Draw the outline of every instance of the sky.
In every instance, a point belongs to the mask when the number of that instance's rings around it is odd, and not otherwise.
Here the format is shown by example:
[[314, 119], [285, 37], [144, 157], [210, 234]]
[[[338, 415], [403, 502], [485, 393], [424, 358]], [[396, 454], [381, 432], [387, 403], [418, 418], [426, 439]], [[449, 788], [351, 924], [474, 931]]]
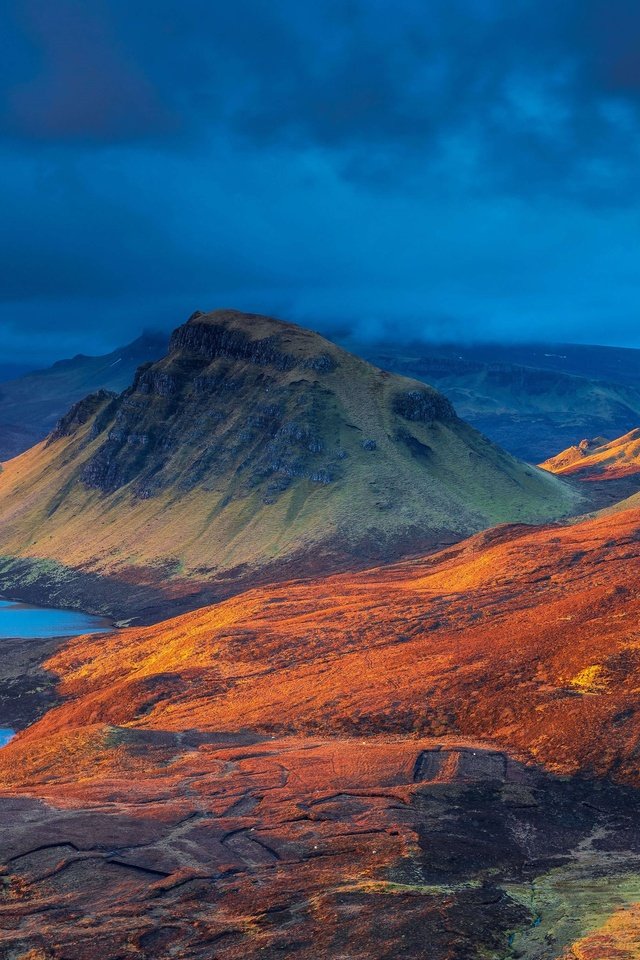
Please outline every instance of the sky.
[[283, 317], [337, 336], [437, 340], [555, 340], [640, 346], [638, 287], [640, 280], [640, 3], [631, 0], [217, 0], [2, 0], [0, 21], [0, 360], [44, 360], [80, 353], [100, 353], [133, 339], [143, 329], [177, 327], [193, 310], [229, 306]]

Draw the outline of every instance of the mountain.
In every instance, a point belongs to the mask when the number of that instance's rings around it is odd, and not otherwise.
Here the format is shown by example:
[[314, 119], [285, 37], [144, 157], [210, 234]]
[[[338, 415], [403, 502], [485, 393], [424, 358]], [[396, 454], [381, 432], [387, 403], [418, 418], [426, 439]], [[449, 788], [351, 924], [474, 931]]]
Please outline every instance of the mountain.
[[600, 437], [582, 440], [579, 444], [572, 446], [539, 465], [553, 474], [577, 481], [589, 490], [592, 505], [597, 508], [618, 510], [633, 505], [633, 497], [640, 494], [640, 430], [636, 429], [613, 441]]
[[584, 481], [613, 480], [640, 475], [640, 429], [635, 429], [611, 442], [601, 437], [590, 440], [586, 439], [551, 458], [539, 466], [558, 475], [571, 476]]
[[[470, 343], [443, 343], [430, 345], [438, 355], [470, 361], [491, 364], [512, 365], [522, 368], [539, 370], [566, 375], [572, 375], [591, 380], [602, 380], [619, 384], [636, 385], [640, 379], [640, 349], [636, 348], [574, 343], [542, 342], [487, 342]], [[410, 349], [419, 351], [425, 344], [413, 343]]]
[[42, 440], [54, 427], [57, 421], [71, 406], [89, 393], [101, 389], [121, 391], [130, 384], [136, 369], [143, 363], [161, 357], [166, 351], [167, 338], [161, 334], [147, 333], [125, 346], [103, 356], [94, 357], [79, 355], [74, 358], [60, 361], [47, 369], [35, 371], [0, 383], [0, 461], [10, 459]]
[[514, 345], [494, 344], [419, 344], [399, 346], [392, 343], [358, 345], [364, 356], [383, 368], [432, 383], [450, 399], [461, 417], [513, 454], [529, 462], [537, 463], [554, 455], [560, 446], [569, 447], [585, 436], [625, 434], [640, 422], [640, 350], [563, 344]]
[[640, 612], [640, 509], [566, 525], [500, 527], [427, 557], [362, 572], [263, 587], [161, 624], [71, 640], [45, 664], [57, 684], [59, 703], [0, 752], [0, 861], [6, 864], [3, 943], [11, 956], [63, 956], [71, 959], [224, 955], [225, 959], [348, 957], [375, 960], [396, 956], [435, 960], [485, 960], [490, 957], [629, 959], [640, 928], [640, 778], [638, 767], [640, 657], [636, 626]]
[[196, 606], [262, 581], [387, 560], [433, 548], [503, 521], [535, 522], [576, 512], [581, 495], [554, 476], [516, 461], [459, 419], [448, 401], [430, 386], [384, 372], [307, 330], [264, 317], [224, 310], [196, 314], [174, 332], [165, 358], [140, 367], [131, 386], [117, 396], [102, 390], [81, 401], [61, 419], [50, 438], [7, 464], [0, 478], [0, 589], [30, 598], [41, 596], [119, 615]]

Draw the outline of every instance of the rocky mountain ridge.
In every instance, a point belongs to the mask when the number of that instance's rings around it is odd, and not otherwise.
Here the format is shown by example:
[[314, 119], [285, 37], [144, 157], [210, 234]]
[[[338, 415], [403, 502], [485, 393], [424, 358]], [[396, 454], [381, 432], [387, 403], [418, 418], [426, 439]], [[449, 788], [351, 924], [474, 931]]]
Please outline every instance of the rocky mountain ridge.
[[640, 475], [640, 429], [635, 429], [614, 440], [608, 440], [603, 437], [582, 440], [579, 444], [570, 447], [544, 462], [539, 466], [558, 475], [571, 476], [584, 481], [613, 480]]

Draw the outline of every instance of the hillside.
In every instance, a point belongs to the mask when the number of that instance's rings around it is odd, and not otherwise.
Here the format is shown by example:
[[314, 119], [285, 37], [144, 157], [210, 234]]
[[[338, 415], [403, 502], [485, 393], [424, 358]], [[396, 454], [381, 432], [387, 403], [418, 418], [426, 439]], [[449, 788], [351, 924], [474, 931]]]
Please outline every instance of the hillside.
[[430, 960], [482, 960], [488, 957], [617, 959], [638, 934], [637, 905], [640, 901], [638, 650], [635, 627], [640, 611], [640, 512], [636, 509], [567, 526], [498, 528], [430, 557], [363, 572], [262, 588], [156, 626], [69, 641], [46, 665], [64, 700], [0, 753], [2, 835], [0, 859], [7, 864], [4, 944], [17, 953], [53, 944], [69, 960], [103, 957], [208, 956], [224, 949], [225, 960], [292, 954], [302, 959], [348, 956], [422, 958], [428, 942]]
[[431, 737], [454, 734], [491, 739], [558, 772], [586, 770], [640, 784], [634, 750], [640, 731], [640, 717], [634, 709], [638, 661], [632, 627], [640, 609], [640, 511], [632, 509], [571, 525], [539, 528], [505, 526], [480, 534], [434, 556], [355, 573], [252, 590], [223, 602], [157, 625], [120, 631], [108, 640], [89, 636], [69, 644], [49, 662], [70, 705], [50, 714], [44, 728], [51, 734], [93, 721], [178, 731], [183, 729], [279, 731], [362, 735], [416, 733]]
[[400, 345], [385, 343], [359, 346], [368, 359], [386, 369], [432, 383], [451, 400], [460, 416], [495, 442], [523, 460], [535, 463], [553, 456], [560, 447], [568, 447], [586, 436], [625, 434], [640, 422], [640, 350], [561, 344], [520, 345], [490, 344], [430, 344]]
[[449, 402], [429, 386], [381, 371], [311, 332], [272, 319], [229, 311], [196, 314], [173, 334], [167, 356], [138, 370], [132, 386], [118, 396], [102, 391], [83, 400], [65, 416], [49, 439], [7, 464], [0, 478], [0, 589], [123, 615], [162, 608], [187, 609], [238, 590], [244, 584], [387, 560], [436, 547], [502, 521], [539, 521], [576, 512], [581, 497], [561, 480], [511, 458], [458, 418]]
[[166, 338], [159, 334], [144, 334], [133, 342], [106, 355], [96, 357], [79, 355], [71, 359], [61, 360], [49, 368], [29, 373], [0, 383], [0, 461], [10, 459], [37, 443], [50, 433], [59, 418], [65, 414], [70, 406], [88, 394], [102, 388], [119, 392], [131, 383], [135, 371], [142, 363], [159, 358], [166, 350]]
[[570, 476], [584, 481], [615, 480], [640, 475], [640, 429], [635, 429], [611, 442], [601, 437], [591, 440], [584, 440], [540, 464], [542, 468], [561, 476]]

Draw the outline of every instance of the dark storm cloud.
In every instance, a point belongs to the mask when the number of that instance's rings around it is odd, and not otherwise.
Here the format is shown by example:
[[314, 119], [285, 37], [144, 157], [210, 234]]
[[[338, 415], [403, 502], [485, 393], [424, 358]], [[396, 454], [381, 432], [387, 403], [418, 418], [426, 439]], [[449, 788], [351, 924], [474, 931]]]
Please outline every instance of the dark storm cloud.
[[44, 140], [136, 138], [169, 123], [152, 83], [120, 43], [115, 22], [104, 4], [85, 3], [80, 0], [25, 0], [5, 7], [3, 28], [5, 61], [5, 119], [10, 133], [20, 139]]
[[320, 0], [236, 0], [235, 4], [197, 0], [9, 0], [0, 7], [0, 203], [7, 228], [0, 238], [0, 343], [19, 345], [30, 329], [57, 332], [66, 344], [90, 335], [97, 346], [136, 333], [138, 320], [178, 321], [184, 312], [222, 302], [275, 312], [328, 329], [346, 324], [372, 336], [391, 327], [398, 335], [529, 336], [625, 339], [635, 336], [636, 212], [640, 197], [640, 8], [634, 0]]
[[[391, 177], [400, 158], [414, 174], [457, 138], [485, 159], [484, 179], [507, 181], [512, 189], [531, 189], [531, 179], [548, 184], [575, 177], [572, 189], [614, 194], [634, 182], [640, 94], [640, 9], [634, 0], [562, 0], [554, 4], [516, 0], [434, 0], [430, 2], [359, 0], [305, 4], [295, 0], [243, 0], [234, 4], [140, 0], [134, 7], [122, 0], [14, 0], [4, 13], [6, 117], [9, 133], [21, 139], [103, 142], [151, 139], [178, 147], [212, 135], [232, 133], [262, 147], [275, 143], [335, 150], [352, 177]], [[612, 184], [614, 173], [626, 182]]]

